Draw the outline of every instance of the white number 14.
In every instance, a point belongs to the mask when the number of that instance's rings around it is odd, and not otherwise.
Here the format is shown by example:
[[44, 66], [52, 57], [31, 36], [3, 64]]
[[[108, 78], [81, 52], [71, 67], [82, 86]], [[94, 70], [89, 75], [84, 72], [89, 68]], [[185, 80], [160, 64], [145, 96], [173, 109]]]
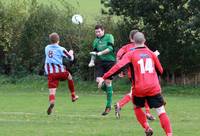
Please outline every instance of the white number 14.
[[140, 59], [138, 62], [138, 63], [140, 66], [141, 73], [144, 74], [146, 72], [152, 73], [154, 69], [153, 66], [152, 59], [150, 58], [146, 58], [146, 62], [145, 64], [144, 59]]

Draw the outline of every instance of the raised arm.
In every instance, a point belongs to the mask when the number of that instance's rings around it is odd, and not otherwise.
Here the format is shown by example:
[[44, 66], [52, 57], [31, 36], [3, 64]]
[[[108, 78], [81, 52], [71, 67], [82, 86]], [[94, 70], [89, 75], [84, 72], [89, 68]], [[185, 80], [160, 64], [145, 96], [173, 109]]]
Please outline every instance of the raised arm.
[[63, 56], [70, 60], [71, 61], [75, 60], [74, 59], [74, 55], [72, 54], [74, 54], [73, 50], [70, 50], [69, 52], [65, 49], [63, 47]]

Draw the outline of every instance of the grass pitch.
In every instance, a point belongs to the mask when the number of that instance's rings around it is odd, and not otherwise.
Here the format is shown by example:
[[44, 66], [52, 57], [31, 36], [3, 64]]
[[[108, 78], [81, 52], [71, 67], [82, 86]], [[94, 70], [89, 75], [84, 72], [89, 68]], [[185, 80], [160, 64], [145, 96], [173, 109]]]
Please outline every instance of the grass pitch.
[[[33, 82], [29, 84], [18, 84], [14, 85], [12, 84], [2, 85], [0, 88], [0, 136], [56, 136], [107, 136], [143, 136], [144, 134], [143, 130], [137, 122], [133, 112], [131, 103], [125, 106], [121, 112], [121, 119], [116, 119], [114, 115], [114, 107], [111, 113], [107, 117], [102, 117], [100, 113], [104, 110], [105, 98], [105, 94], [100, 91], [87, 92], [91, 87], [87, 88], [87, 84], [83, 85], [83, 84], [79, 87], [77, 92], [80, 99], [76, 102], [72, 104], [69, 94], [68, 89], [66, 89], [66, 85], [62, 83], [57, 92], [55, 110], [49, 117], [46, 113], [48, 105], [48, 90], [46, 87], [46, 82], [41, 82], [35, 83]], [[189, 95], [178, 95], [180, 96], [174, 95], [165, 95], [167, 102], [166, 108], [171, 121], [174, 133], [174, 136], [196, 136], [200, 135], [200, 113], [199, 115], [200, 107], [199, 105], [200, 101], [199, 96]], [[164, 133], [159, 124], [158, 116], [155, 122], [150, 122], [151, 127], [154, 129], [154, 136], [163, 136]], [[114, 93], [114, 98], [113, 102], [115, 102], [124, 95], [121, 93]], [[152, 109], [152, 114], [156, 116], [155, 112]]]

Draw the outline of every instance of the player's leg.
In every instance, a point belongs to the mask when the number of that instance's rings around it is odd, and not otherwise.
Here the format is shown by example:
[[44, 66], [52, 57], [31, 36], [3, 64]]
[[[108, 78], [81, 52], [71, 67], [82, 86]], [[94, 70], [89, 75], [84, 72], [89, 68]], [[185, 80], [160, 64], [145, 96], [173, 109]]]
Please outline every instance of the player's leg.
[[[103, 116], [107, 115], [111, 110], [112, 98], [113, 89], [112, 86], [112, 78], [110, 79], [105, 80], [105, 81], [102, 87], [101, 88], [102, 90], [106, 92], [107, 99], [106, 100], [106, 107], [103, 113], [102, 114]], [[97, 76], [96, 81], [98, 84], [98, 80], [100, 76], [101, 78], [104, 74], [105, 73], [116, 63], [114, 62], [108, 62], [100, 61], [102, 62], [98, 62], [95, 64], [96, 78]]]
[[66, 75], [67, 73], [66, 77], [67, 75], [68, 86], [69, 90], [70, 90], [72, 102], [76, 102], [74, 101], [78, 100], [79, 97], [75, 94], [74, 82], [72, 78], [72, 75], [67, 71]]
[[106, 88], [106, 93], [107, 97], [106, 102], [106, 106], [105, 110], [102, 114], [103, 116], [108, 114], [111, 110], [112, 98], [113, 91], [112, 84], [112, 80], [105, 80]]
[[155, 108], [160, 120], [160, 123], [166, 134], [166, 136], [172, 136], [172, 131], [171, 124], [169, 118], [166, 113], [165, 110], [164, 106], [162, 106], [158, 108]]
[[132, 94], [132, 90], [131, 92], [126, 94], [123, 98], [118, 101], [117, 104], [119, 107], [120, 108], [121, 108], [131, 101]]
[[145, 106], [146, 116], [148, 120], [153, 121], [156, 119], [152, 114], [151, 116], [150, 109], [150, 108], [146, 100], [145, 102]]
[[[102, 77], [104, 73], [104, 69], [103, 64], [102, 64], [99, 62], [97, 62], [95, 66], [96, 80], [97, 84], [99, 81], [98, 82], [100, 76], [101, 77]], [[105, 83], [104, 82], [101, 88], [102, 90], [106, 92], [107, 89], [105, 88], [107, 88]]]
[[47, 114], [50, 115], [52, 113], [52, 109], [53, 109], [55, 104], [55, 100], [56, 88], [49, 88], [49, 106], [47, 110]]
[[[112, 82], [112, 77], [109, 79], [105, 80], [106, 89], [107, 99], [105, 111], [101, 114], [103, 115], [107, 115], [111, 110], [112, 100], [113, 91]], [[109, 61], [111, 62], [103, 62], [102, 65], [102, 69], [103, 73], [102, 75], [105, 73], [110, 70], [110, 68], [116, 63], [113, 61]]]
[[[127, 94], [121, 99], [116, 103], [116, 106], [121, 109], [121, 108], [129, 102], [131, 101], [132, 97], [132, 89], [135, 89], [132, 87], [131, 86], [130, 93]], [[130, 83], [132, 83], [132, 81], [131, 77], [129, 77]]]
[[[108, 114], [111, 110], [112, 96], [112, 83], [110, 79], [110, 81], [106, 80], [105, 79], [105, 83], [104, 81], [102, 88], [101, 86], [101, 89], [106, 92], [106, 107], [102, 114], [104, 116]], [[99, 81], [99, 77], [97, 77], [96, 80], [97, 84]]]
[[115, 104], [115, 114], [116, 118], [120, 118], [120, 112], [121, 108], [129, 102], [131, 101], [132, 95], [132, 91], [131, 89], [130, 93], [127, 94]]
[[47, 110], [47, 114], [50, 115], [51, 114], [55, 104], [55, 101], [56, 89], [58, 85], [58, 83], [59, 81], [54, 78], [55, 75], [54, 74], [50, 74], [49, 76], [48, 74], [48, 81], [49, 95], [49, 106]]
[[88, 65], [88, 67], [92, 67], [95, 66], [95, 60], [96, 56], [95, 55], [91, 55], [91, 57], [90, 61]]
[[[103, 82], [101, 88], [105, 93], [107, 91], [107, 87], [105, 83], [106, 82]], [[99, 83], [99, 78], [101, 77], [97, 77], [96, 80], [97, 83]]]
[[153, 131], [150, 127], [147, 121], [146, 115], [145, 114], [142, 109], [143, 106], [144, 108], [145, 98], [146, 97], [139, 97], [133, 96], [133, 102], [135, 106], [134, 105], [134, 109], [135, 115], [138, 121], [143, 128], [144, 128], [146, 136], [150, 136], [153, 135]]
[[160, 121], [160, 123], [166, 134], [166, 136], [172, 136], [172, 131], [171, 124], [169, 118], [166, 113], [164, 105], [165, 105], [164, 99], [163, 98], [161, 94], [158, 94], [158, 95], [150, 97], [148, 97], [148, 100], [147, 98], [149, 106], [155, 108], [156, 111], [159, 117]]

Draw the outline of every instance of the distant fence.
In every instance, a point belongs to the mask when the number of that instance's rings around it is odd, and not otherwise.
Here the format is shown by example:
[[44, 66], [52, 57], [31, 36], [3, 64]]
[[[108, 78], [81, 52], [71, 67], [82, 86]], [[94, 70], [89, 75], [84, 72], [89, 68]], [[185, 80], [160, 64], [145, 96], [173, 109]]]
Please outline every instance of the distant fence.
[[189, 85], [200, 86], [200, 72], [193, 72], [191, 73], [181, 75], [183, 76], [177, 77], [175, 79], [175, 83], [178, 84], [185, 85]]

